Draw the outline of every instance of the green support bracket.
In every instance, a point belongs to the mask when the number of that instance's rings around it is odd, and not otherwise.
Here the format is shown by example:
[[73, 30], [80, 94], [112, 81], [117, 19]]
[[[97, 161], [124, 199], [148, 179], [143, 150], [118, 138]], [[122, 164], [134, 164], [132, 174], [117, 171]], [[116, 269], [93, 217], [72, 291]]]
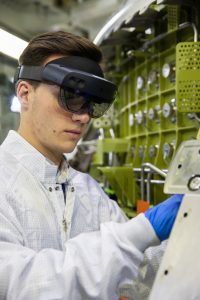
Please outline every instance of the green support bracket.
[[104, 163], [103, 159], [104, 155], [104, 153], [124, 153], [128, 152], [130, 143], [128, 139], [121, 138], [117, 138], [113, 139], [105, 138], [105, 139], [97, 141], [97, 150], [93, 158], [93, 164], [99, 165], [103, 165]]
[[112, 167], [98, 167], [98, 168], [103, 174], [106, 178], [108, 180], [109, 184], [113, 190], [114, 190], [116, 195], [118, 199], [121, 199], [122, 192], [120, 187], [117, 182], [113, 172], [112, 169]]
[[116, 167], [99, 167], [99, 170], [104, 174], [113, 190], [114, 190], [118, 199], [118, 201], [120, 205], [123, 209], [126, 208], [130, 211], [129, 214], [132, 212], [133, 214], [133, 210], [136, 205], [135, 200], [136, 202], [136, 192], [137, 194], [136, 188], [137, 190], [136, 182], [134, 177], [133, 168], [130, 166], [118, 166]]

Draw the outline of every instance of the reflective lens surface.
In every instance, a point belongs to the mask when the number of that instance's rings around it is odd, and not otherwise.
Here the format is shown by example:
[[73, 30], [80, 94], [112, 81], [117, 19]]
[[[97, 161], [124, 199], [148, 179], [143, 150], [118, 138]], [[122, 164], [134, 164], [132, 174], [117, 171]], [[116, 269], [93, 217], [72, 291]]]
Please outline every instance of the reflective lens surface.
[[60, 88], [60, 93], [59, 102], [61, 106], [63, 109], [79, 114], [88, 113], [92, 118], [96, 118], [100, 117], [106, 112], [113, 102], [110, 103], [102, 102], [99, 100], [96, 101], [89, 96], [80, 94], [77, 91], [75, 94], [75, 92]]

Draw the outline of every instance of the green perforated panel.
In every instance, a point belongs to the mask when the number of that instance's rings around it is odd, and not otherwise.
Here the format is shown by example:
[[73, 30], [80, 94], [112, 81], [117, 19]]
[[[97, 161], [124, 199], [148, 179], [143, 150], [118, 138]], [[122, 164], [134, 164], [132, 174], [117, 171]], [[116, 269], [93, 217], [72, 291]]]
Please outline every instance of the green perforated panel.
[[171, 30], [177, 29], [177, 28], [179, 24], [179, 10], [180, 10], [178, 6], [176, 5], [169, 5], [168, 8], [168, 31], [172, 31]]
[[176, 89], [177, 107], [179, 112], [200, 112], [200, 42], [184, 42], [177, 44], [176, 51], [177, 64], [176, 65]]

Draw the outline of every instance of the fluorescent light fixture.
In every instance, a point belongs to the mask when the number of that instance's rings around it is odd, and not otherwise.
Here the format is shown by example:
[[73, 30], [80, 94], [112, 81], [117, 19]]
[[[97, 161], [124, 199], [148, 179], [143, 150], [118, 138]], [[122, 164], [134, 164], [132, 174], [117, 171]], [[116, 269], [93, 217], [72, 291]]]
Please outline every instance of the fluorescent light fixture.
[[17, 60], [26, 46], [29, 43], [19, 38], [12, 34], [11, 34], [4, 30], [0, 28], [0, 52], [1, 52]]
[[122, 30], [129, 32], [133, 32], [137, 29], [134, 27], [122, 27]]
[[14, 96], [11, 101], [10, 111], [11, 110], [13, 112], [18, 112], [18, 114], [21, 110], [21, 106], [19, 101], [17, 97], [15, 96]]

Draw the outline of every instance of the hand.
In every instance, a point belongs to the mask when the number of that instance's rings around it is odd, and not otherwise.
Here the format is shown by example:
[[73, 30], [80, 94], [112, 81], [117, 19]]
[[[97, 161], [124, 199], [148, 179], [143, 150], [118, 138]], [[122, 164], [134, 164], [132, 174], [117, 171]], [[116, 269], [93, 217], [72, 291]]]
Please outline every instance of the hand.
[[162, 241], [168, 238], [170, 234], [172, 228], [182, 200], [183, 196], [184, 195], [177, 194], [172, 196], [168, 199], [152, 208], [148, 209], [145, 213], [145, 217], [149, 220], [157, 235], [160, 240]]

